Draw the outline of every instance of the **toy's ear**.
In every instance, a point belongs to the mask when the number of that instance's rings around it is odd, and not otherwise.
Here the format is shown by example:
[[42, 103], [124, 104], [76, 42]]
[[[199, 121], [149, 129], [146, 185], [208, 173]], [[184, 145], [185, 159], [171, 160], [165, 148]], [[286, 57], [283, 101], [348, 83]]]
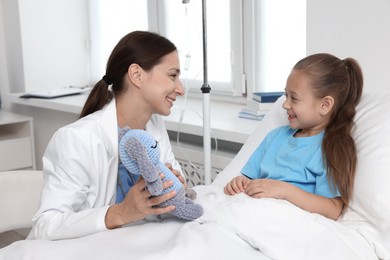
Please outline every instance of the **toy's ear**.
[[139, 158], [146, 155], [145, 154], [146, 152], [143, 146], [140, 142], [139, 140], [134, 137], [130, 137], [125, 139], [127, 140], [124, 142], [123, 143], [123, 149], [125, 149], [127, 154], [130, 159], [131, 157], [134, 161], [138, 161]]
[[[133, 147], [135, 139], [131, 136], [126, 134], [122, 134], [122, 137], [120, 137], [119, 145], [118, 150], [120, 159], [126, 169], [134, 174], [139, 175], [139, 168], [137, 164], [135, 154], [133, 151]], [[117, 134], [121, 135], [121, 132]]]
[[[147, 151], [143, 143], [141, 143], [138, 139], [134, 137], [129, 137], [126, 141], [123, 148], [125, 152], [124, 157], [126, 157], [130, 160], [131, 159], [137, 163], [140, 173], [144, 178], [147, 182], [152, 182], [159, 178], [158, 173], [154, 165], [150, 159]], [[122, 160], [123, 164], [126, 166], [124, 161]]]
[[124, 135], [128, 133], [131, 129], [130, 128], [126, 126], [127, 127], [119, 128], [118, 133], [118, 140], [121, 140]]

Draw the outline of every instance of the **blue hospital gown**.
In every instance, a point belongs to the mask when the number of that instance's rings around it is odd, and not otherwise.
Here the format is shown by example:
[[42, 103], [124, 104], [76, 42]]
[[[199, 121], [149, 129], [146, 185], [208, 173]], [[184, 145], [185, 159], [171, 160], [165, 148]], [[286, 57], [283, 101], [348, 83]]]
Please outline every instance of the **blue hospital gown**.
[[252, 179], [266, 178], [284, 181], [292, 184], [308, 192], [330, 198], [338, 197], [341, 195], [336, 188], [331, 189], [333, 185], [329, 183], [325, 164], [323, 158], [321, 146], [324, 134], [324, 131], [314, 136], [297, 138], [293, 136], [296, 131], [288, 126], [282, 126], [271, 131], [253, 153], [241, 171], [242, 174]]

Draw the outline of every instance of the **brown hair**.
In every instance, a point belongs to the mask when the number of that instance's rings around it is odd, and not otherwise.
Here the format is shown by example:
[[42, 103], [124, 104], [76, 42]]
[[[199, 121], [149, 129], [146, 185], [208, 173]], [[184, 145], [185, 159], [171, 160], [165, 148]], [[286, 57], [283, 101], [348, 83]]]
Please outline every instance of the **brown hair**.
[[[137, 64], [146, 71], [150, 71], [153, 67], [161, 62], [162, 57], [176, 50], [176, 46], [169, 40], [155, 33], [144, 31], [134, 31], [124, 36], [118, 43], [113, 50], [108, 60], [106, 68], [106, 73], [102, 79], [97, 82], [88, 97], [80, 115], [81, 118], [90, 114], [102, 108], [111, 101], [113, 97], [119, 95], [125, 91], [126, 87], [124, 83], [124, 78], [131, 64]], [[111, 91], [107, 86], [112, 84]]]
[[310, 77], [314, 95], [318, 98], [322, 98], [326, 96], [332, 96], [335, 101], [331, 114], [330, 122], [326, 127], [322, 146], [323, 154], [330, 180], [340, 192], [343, 202], [347, 206], [352, 195], [357, 161], [357, 153], [355, 143], [351, 135], [351, 131], [354, 123], [353, 120], [356, 113], [356, 107], [360, 100], [363, 88], [363, 76], [362, 71], [357, 61], [351, 58], [347, 58], [342, 60], [332, 55], [324, 53], [319, 53], [307, 57], [301, 60], [292, 69], [301, 71]]

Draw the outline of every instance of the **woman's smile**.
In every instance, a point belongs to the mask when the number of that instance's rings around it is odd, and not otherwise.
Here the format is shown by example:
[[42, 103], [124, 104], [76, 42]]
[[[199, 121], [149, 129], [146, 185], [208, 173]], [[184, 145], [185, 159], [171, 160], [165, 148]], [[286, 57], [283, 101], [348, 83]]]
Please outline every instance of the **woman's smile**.
[[174, 102], [175, 102], [176, 98], [167, 96], [166, 99], [171, 105], [172, 107]]

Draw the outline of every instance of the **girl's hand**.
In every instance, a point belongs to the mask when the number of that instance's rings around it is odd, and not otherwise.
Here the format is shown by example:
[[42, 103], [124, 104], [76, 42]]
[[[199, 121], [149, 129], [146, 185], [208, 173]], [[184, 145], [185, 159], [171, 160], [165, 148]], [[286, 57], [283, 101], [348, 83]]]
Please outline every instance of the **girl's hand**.
[[245, 190], [245, 193], [249, 196], [256, 198], [268, 198], [285, 199], [286, 197], [286, 193], [288, 189], [291, 184], [282, 181], [269, 179], [255, 179], [250, 182], [247, 186]]
[[225, 194], [230, 195], [235, 195], [239, 193], [243, 192], [246, 190], [247, 186], [251, 181], [250, 179], [244, 176], [239, 176], [234, 178], [225, 186], [224, 190]]
[[184, 186], [184, 188], [187, 188], [187, 186], [186, 182], [184, 178], [178, 170], [174, 169], [170, 163], [167, 163], [165, 164], [170, 171], [181, 181]]
[[[125, 198], [121, 203], [111, 206], [108, 210], [106, 214], [105, 220], [106, 226], [109, 229], [115, 228], [120, 226], [138, 221], [144, 219], [148, 215], [158, 215], [168, 213], [174, 210], [175, 206], [171, 205], [163, 208], [157, 207], [153, 207], [176, 196], [176, 191], [173, 190], [168, 193], [158, 196], [152, 197], [150, 192], [145, 188], [146, 184], [143, 178], [139, 177], [136, 183], [129, 191]], [[163, 188], [165, 189], [171, 187], [174, 181], [170, 180], [163, 183]], [[165, 176], [161, 175], [161, 179]]]

